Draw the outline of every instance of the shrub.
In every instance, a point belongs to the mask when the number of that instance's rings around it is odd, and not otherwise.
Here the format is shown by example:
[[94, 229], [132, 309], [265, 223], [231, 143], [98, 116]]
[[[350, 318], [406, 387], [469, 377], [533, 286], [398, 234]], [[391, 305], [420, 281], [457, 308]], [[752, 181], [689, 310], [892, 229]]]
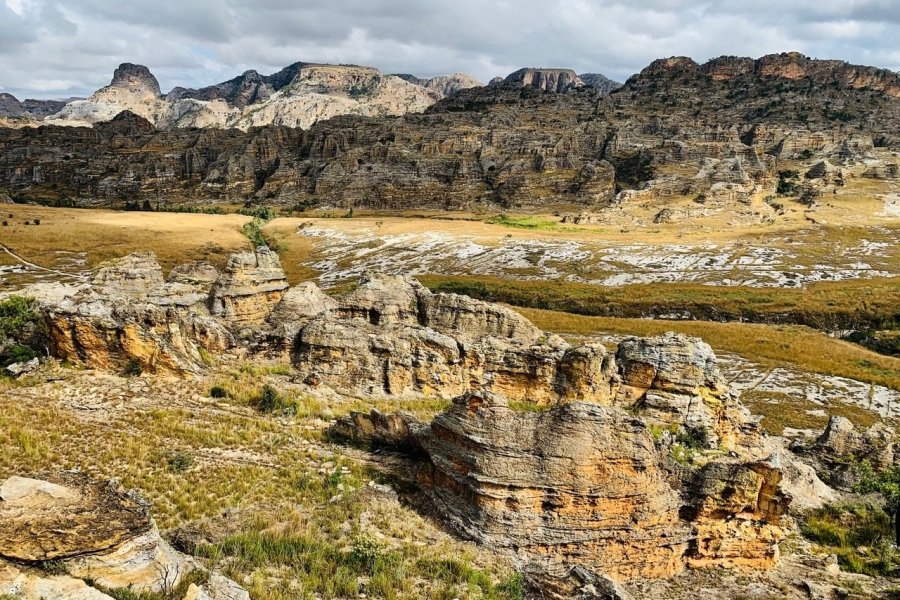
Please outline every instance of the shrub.
[[136, 376], [140, 376], [143, 371], [141, 364], [138, 360], [131, 358], [126, 363], [123, 369], [123, 375], [129, 377]]
[[891, 519], [888, 513], [871, 503], [848, 503], [830, 505], [808, 514], [801, 524], [801, 531], [804, 536], [822, 546], [836, 555], [842, 568], [851, 572], [872, 575], [883, 575], [895, 573], [900, 566], [900, 554], [893, 542], [893, 535]]
[[12, 296], [0, 301], [0, 367], [26, 360], [39, 356], [46, 345], [46, 326], [38, 309], [37, 302], [33, 299], [17, 296]]
[[258, 410], [265, 413], [271, 413], [286, 409], [289, 405], [273, 386], [266, 384], [260, 391], [254, 403]]
[[191, 467], [194, 459], [192, 455], [188, 453], [180, 451], [177, 451], [169, 457], [167, 462], [169, 470], [175, 473], [180, 473], [185, 471]]
[[223, 386], [219, 385], [216, 385], [211, 388], [209, 393], [210, 397], [218, 399], [225, 398], [228, 396], [227, 390]]

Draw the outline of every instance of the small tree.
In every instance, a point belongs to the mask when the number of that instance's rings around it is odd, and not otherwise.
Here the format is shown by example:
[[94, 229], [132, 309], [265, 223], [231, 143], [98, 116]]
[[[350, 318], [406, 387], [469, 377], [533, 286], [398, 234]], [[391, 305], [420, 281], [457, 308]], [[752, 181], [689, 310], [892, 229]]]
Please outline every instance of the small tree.
[[900, 466], [895, 466], [880, 472], [876, 473], [868, 462], [863, 462], [860, 466], [859, 471], [860, 479], [853, 489], [860, 493], [871, 493], [876, 492], [882, 495], [885, 500], [884, 509], [894, 522], [895, 534], [895, 545], [900, 547], [900, 518], [897, 517], [900, 510]]

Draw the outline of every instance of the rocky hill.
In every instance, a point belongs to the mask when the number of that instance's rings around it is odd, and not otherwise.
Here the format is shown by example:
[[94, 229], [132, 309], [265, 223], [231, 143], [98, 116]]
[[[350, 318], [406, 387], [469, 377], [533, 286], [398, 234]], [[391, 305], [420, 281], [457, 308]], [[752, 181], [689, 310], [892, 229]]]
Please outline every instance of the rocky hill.
[[298, 62], [270, 75], [262, 75], [252, 70], [228, 81], [198, 89], [178, 87], [163, 95], [156, 79], [146, 66], [124, 63], [117, 68], [110, 84], [96, 92], [86, 100], [71, 102], [49, 117], [51, 123], [63, 125], [86, 125], [109, 120], [124, 109], [146, 118], [158, 128], [206, 127], [246, 129], [273, 124], [307, 128], [318, 120], [346, 114], [369, 116], [401, 115], [410, 112], [420, 112], [449, 93], [479, 83], [468, 75], [459, 74], [427, 80], [409, 79], [383, 74], [376, 69], [351, 65], [328, 65]]
[[42, 100], [28, 99], [21, 101], [11, 94], [5, 93], [0, 93], [0, 119], [7, 119], [10, 126], [33, 125], [47, 117], [60, 111], [67, 103], [79, 99], [73, 98], [66, 100]]
[[[807, 173], [805, 180], [818, 191], [834, 189], [852, 177], [897, 178], [900, 141], [900, 76], [888, 71], [785, 54], [752, 59], [725, 57], [700, 65], [684, 57], [658, 60], [609, 95], [586, 84], [570, 70], [524, 69], [488, 86], [460, 89], [466, 78], [426, 81], [382, 75], [372, 68], [299, 64], [268, 78], [249, 73], [236, 80], [201, 90], [179, 90], [177, 101], [159, 96], [157, 84], [146, 69], [125, 65], [110, 84], [86, 102], [68, 104], [60, 115], [108, 118], [113, 102], [131, 102], [135, 111], [90, 129], [44, 127], [31, 131], [0, 130], [0, 189], [14, 198], [102, 205], [148, 200], [174, 204], [230, 200], [306, 206], [464, 209], [480, 206], [565, 209], [588, 212], [637, 198], [690, 196], [709, 209], [727, 203], [748, 203], [757, 193], [774, 193], [784, 160]], [[228, 112], [242, 128], [272, 122], [280, 125], [238, 130], [166, 128], [170, 125], [217, 123]], [[439, 90], [456, 92], [434, 104]]]

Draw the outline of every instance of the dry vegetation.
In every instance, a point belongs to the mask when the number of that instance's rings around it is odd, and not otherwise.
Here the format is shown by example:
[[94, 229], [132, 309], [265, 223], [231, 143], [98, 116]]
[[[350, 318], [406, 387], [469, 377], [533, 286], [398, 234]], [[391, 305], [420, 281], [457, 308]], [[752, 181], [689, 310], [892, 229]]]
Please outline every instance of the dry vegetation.
[[568, 313], [537, 309], [515, 308], [541, 328], [559, 333], [584, 334], [609, 333], [649, 336], [674, 331], [703, 338], [717, 351], [730, 352], [762, 365], [790, 365], [806, 371], [851, 378], [864, 382], [879, 384], [900, 391], [900, 360], [871, 352], [851, 343], [829, 337], [822, 333], [800, 326], [774, 326], [739, 323], [724, 323], [701, 321], [672, 321], [582, 316]]
[[0, 212], [9, 225], [0, 228], [0, 242], [28, 260], [46, 268], [57, 267], [63, 253], [83, 253], [88, 267], [92, 267], [104, 261], [136, 251], [154, 251], [165, 269], [192, 260], [208, 260], [221, 268], [231, 252], [248, 247], [248, 242], [240, 228], [251, 219], [240, 215], [215, 215], [53, 208], [17, 205], [4, 205]]
[[[521, 598], [521, 584], [509, 562], [453, 538], [369, 483], [385, 476], [366, 467], [355, 450], [332, 446], [322, 438], [327, 421], [354, 408], [370, 409], [373, 403], [315, 399], [297, 393], [289, 378], [290, 366], [249, 364], [237, 369], [220, 368], [206, 379], [174, 381], [144, 377], [124, 378], [58, 367], [31, 382], [6, 383], [0, 394], [0, 478], [49, 470], [79, 468], [100, 477], [117, 477], [149, 499], [159, 526], [166, 531], [189, 523], [218, 532], [195, 552], [246, 586], [255, 600], [354, 597], [361, 589], [374, 598], [437, 598], [506, 599]], [[254, 405], [264, 383], [272, 386], [284, 400], [276, 412], [262, 413]], [[447, 404], [427, 400], [404, 402], [402, 406], [428, 418]], [[227, 397], [216, 399], [208, 397], [213, 385], [224, 389]], [[384, 410], [398, 410], [400, 402], [374, 403]]]

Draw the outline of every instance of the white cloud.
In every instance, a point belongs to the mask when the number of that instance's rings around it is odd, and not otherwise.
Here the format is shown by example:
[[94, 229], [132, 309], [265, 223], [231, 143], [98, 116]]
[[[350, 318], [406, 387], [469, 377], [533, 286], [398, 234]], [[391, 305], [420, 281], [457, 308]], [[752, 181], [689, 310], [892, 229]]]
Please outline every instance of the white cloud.
[[6, 0], [0, 7], [0, 89], [21, 96], [49, 97], [87, 94], [106, 83], [119, 62], [145, 63], [157, 76], [163, 88], [205, 85], [228, 79], [251, 67], [267, 74], [295, 61], [352, 62], [376, 66], [387, 72], [405, 72], [426, 76], [466, 70], [484, 81], [523, 66], [568, 66], [580, 72], [601, 72], [621, 80], [662, 56], [687, 55], [701, 61], [723, 54], [755, 56], [794, 49], [820, 58], [835, 58], [899, 70], [900, 62], [893, 33], [900, 24], [900, 3], [896, 0], [754, 0], [526, 0], [431, 2], [409, 0], [208, 0], [199, 3], [176, 0]]

